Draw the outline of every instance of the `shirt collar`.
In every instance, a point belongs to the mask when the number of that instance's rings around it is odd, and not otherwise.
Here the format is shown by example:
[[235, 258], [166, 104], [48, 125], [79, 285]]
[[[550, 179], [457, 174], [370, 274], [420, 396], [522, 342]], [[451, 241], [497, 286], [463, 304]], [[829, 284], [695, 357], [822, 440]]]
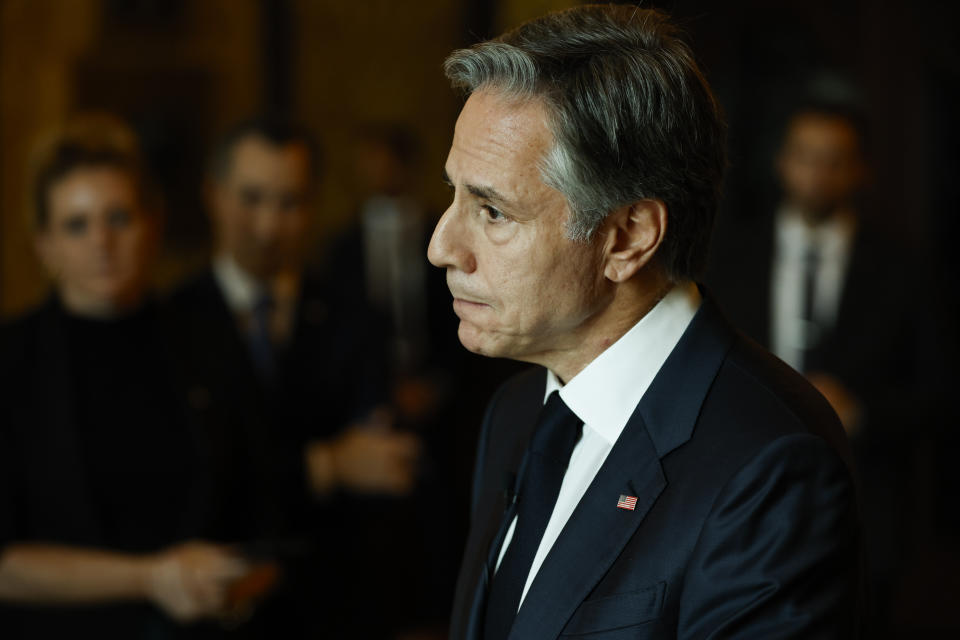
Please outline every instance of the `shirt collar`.
[[813, 227], [805, 222], [801, 212], [795, 208], [785, 205], [777, 212], [777, 226], [778, 250], [782, 252], [792, 252], [801, 255], [812, 245], [817, 246], [821, 255], [825, 257], [843, 254], [847, 249], [856, 230], [856, 217], [853, 212], [845, 210], [831, 216]]
[[277, 308], [294, 306], [299, 295], [301, 282], [301, 274], [291, 271], [279, 275], [269, 283], [265, 283], [246, 272], [230, 255], [223, 254], [216, 257], [213, 262], [213, 273], [229, 307], [235, 313], [249, 313], [264, 294], [270, 293]]
[[544, 401], [552, 391], [559, 390], [561, 397], [567, 405], [583, 422], [611, 444], [615, 443], [633, 412], [665, 361], [678, 342], [699, 308], [702, 299], [695, 284], [687, 283], [676, 286], [624, 335], [604, 351], [566, 384], [562, 385], [554, 373], [548, 370]]
[[215, 258], [213, 265], [214, 276], [224, 296], [228, 306], [236, 313], [250, 311], [262, 295], [267, 292], [267, 287], [240, 267], [231, 256], [223, 254]]

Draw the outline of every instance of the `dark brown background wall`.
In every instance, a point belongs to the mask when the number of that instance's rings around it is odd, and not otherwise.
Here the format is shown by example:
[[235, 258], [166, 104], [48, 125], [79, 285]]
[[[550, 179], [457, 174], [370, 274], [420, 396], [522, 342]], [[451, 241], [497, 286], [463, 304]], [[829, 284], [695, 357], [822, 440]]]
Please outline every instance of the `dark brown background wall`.
[[[350, 169], [350, 137], [360, 123], [404, 122], [422, 137], [424, 158], [417, 188], [431, 210], [442, 211], [447, 194], [437, 178], [460, 101], [444, 82], [439, 66], [447, 52], [546, 11], [578, 4], [572, 0], [423, 0], [418, 2], [299, 0], [0, 0], [0, 315], [18, 311], [41, 299], [47, 286], [24, 225], [27, 156], [35, 136], [80, 108], [108, 108], [131, 118], [139, 130], [168, 194], [168, 245], [157, 279], [165, 286], [203, 262], [208, 235], [199, 196], [201, 157], [212, 136], [231, 122], [264, 107], [283, 107], [316, 130], [323, 144], [327, 169], [318, 204], [317, 245], [346, 221], [359, 196]], [[958, 232], [957, 154], [960, 69], [954, 3], [926, 1], [910, 3], [858, 0], [737, 0], [720, 3], [704, 0], [649, 2], [672, 12], [688, 31], [728, 113], [731, 126], [731, 170], [724, 216], [740, 215], [773, 189], [769, 165], [783, 111], [809, 77], [825, 71], [853, 81], [873, 124], [875, 184], [870, 197], [910, 242], [923, 248], [937, 276], [950, 286], [960, 271], [953, 244]]]

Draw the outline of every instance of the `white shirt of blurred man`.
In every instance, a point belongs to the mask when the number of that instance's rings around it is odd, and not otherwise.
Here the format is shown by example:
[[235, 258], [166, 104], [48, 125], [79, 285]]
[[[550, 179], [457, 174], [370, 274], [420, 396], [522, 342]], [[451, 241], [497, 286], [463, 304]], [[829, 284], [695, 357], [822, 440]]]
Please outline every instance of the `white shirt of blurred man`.
[[776, 161], [776, 167], [784, 192], [784, 200], [777, 214], [771, 290], [771, 348], [775, 354], [806, 376], [830, 402], [849, 433], [856, 431], [860, 421], [860, 403], [842, 382], [833, 376], [819, 372], [804, 357], [822, 332], [833, 327], [837, 319], [857, 224], [853, 200], [865, 181], [866, 169], [857, 132], [843, 117], [813, 112], [800, 112], [789, 124], [782, 149]]

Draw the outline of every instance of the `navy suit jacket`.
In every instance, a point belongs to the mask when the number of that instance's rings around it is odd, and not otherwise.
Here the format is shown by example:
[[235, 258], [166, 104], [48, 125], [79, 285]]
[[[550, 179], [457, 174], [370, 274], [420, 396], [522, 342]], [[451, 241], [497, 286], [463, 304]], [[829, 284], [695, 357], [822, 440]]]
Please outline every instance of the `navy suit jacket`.
[[[858, 633], [860, 566], [860, 531], [845, 435], [829, 405], [797, 373], [733, 330], [707, 296], [703, 305], [649, 388], [539, 570], [515, 619], [510, 640], [533, 640], [572, 637], [596, 640], [675, 638], [851, 638]], [[493, 541], [504, 526], [505, 478], [519, 469], [545, 391], [545, 370], [537, 367], [506, 382], [490, 402], [482, 430], [475, 473], [471, 530], [456, 590], [451, 638], [472, 640], [482, 638], [487, 560]], [[620, 494], [637, 497], [634, 511], [616, 507]]]

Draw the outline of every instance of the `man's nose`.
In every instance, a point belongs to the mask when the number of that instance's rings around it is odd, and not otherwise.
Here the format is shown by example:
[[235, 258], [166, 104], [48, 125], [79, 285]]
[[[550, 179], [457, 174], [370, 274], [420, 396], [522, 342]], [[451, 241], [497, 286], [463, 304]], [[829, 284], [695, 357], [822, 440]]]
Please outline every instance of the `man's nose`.
[[427, 254], [428, 260], [435, 266], [442, 268], [452, 268], [469, 273], [475, 270], [476, 262], [473, 254], [469, 247], [467, 232], [454, 205], [451, 205], [439, 220], [431, 238]]
[[110, 251], [115, 244], [115, 239], [116, 232], [107, 224], [99, 223], [101, 224], [93, 224], [90, 231], [93, 244], [97, 249]]
[[260, 243], [269, 243], [274, 241], [278, 234], [280, 223], [280, 217], [282, 214], [279, 207], [276, 203], [268, 202], [258, 207], [254, 215], [253, 231], [256, 238]]

